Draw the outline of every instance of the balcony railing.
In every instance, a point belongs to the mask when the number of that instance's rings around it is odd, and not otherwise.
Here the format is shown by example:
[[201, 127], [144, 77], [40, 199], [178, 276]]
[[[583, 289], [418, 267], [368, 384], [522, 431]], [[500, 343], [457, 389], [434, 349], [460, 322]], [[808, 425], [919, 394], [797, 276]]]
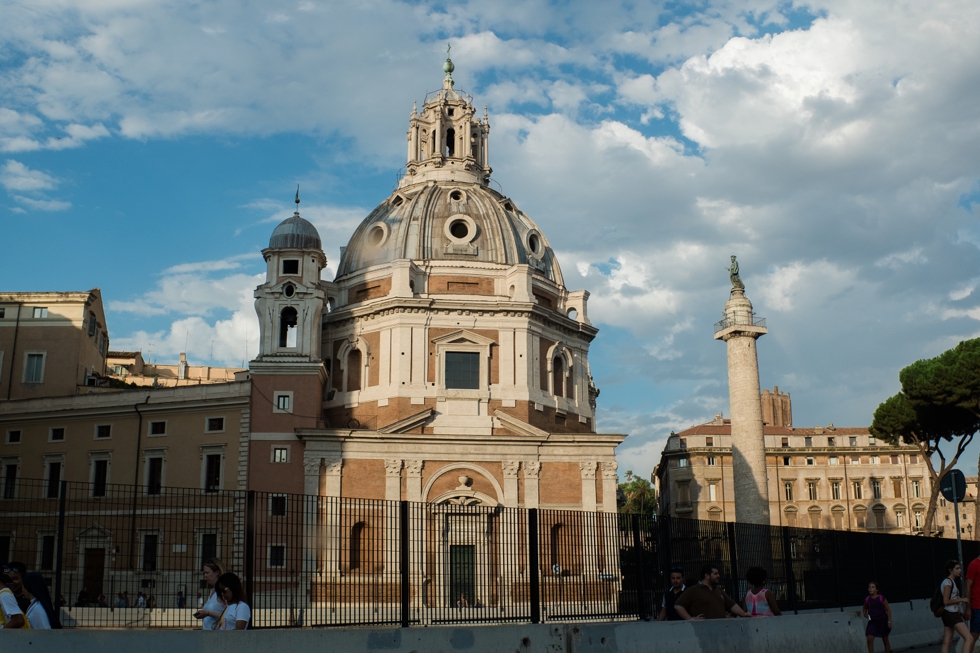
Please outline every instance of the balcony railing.
[[737, 314], [727, 315], [721, 320], [714, 325], [714, 333], [717, 333], [727, 328], [735, 326], [743, 326], [766, 327], [766, 319], [758, 317], [753, 314], [749, 315], [735, 313]]

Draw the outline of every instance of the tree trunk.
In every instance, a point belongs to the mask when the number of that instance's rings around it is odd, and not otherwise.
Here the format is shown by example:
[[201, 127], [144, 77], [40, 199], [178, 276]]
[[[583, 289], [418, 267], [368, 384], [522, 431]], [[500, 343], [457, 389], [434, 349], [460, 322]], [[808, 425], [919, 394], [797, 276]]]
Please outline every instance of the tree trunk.
[[[931, 535], [939, 530], [934, 528], [933, 524], [940, 494], [940, 480], [958, 461], [958, 455], [955, 455], [947, 464], [942, 454], [938, 449], [931, 452], [927, 443], [916, 442], [922, 452], [930, 475], [930, 496], [924, 526], [924, 533]], [[936, 471], [931, 457], [931, 453], [939, 455], [941, 463], [940, 470]]]

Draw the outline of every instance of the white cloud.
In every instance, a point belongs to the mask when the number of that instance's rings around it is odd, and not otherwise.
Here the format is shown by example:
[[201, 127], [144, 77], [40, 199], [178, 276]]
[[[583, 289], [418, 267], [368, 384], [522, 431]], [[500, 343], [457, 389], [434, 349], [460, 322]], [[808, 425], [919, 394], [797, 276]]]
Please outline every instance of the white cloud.
[[68, 209], [72, 206], [71, 202], [66, 201], [35, 199], [18, 195], [13, 195], [14, 199], [32, 209], [39, 211], [51, 212], [58, 211], [63, 211]]
[[59, 183], [54, 177], [38, 170], [32, 170], [22, 163], [15, 160], [8, 159], [0, 171], [0, 182], [8, 191], [27, 192], [52, 189]]
[[912, 264], [923, 264], [928, 262], [928, 259], [923, 255], [923, 251], [921, 247], [914, 247], [906, 251], [893, 253], [878, 259], [874, 264], [879, 267], [886, 267], [896, 269], [903, 265]]

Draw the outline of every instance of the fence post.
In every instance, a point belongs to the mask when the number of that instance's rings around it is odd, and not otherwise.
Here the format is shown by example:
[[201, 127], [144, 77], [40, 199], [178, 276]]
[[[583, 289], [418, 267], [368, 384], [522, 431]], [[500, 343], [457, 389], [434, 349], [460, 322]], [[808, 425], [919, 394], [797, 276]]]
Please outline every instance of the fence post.
[[637, 603], [639, 620], [650, 620], [650, 614], [649, 607], [646, 600], [645, 575], [644, 555], [641, 538], [639, 521], [640, 517], [637, 513], [630, 515], [633, 539], [634, 553], [636, 564], [635, 572], [637, 575], [636, 585], [638, 594], [638, 599]]
[[253, 601], [252, 606], [253, 610], [257, 607], [255, 603], [254, 574], [255, 544], [255, 514], [256, 502], [255, 491], [247, 491], [246, 498], [244, 557], [245, 591], [250, 600]]
[[731, 569], [730, 575], [731, 577], [731, 583], [733, 583], [731, 596], [739, 597], [741, 593], [739, 589], [739, 574], [738, 557], [736, 535], [734, 522], [726, 522], [729, 551], [729, 558]]
[[410, 562], [409, 549], [410, 542], [409, 531], [409, 502], [402, 500], [400, 504], [400, 567], [401, 601], [401, 627], [405, 628], [409, 627], [410, 617], [410, 577], [409, 566]]
[[840, 582], [840, 570], [838, 544], [838, 535], [837, 531], [832, 531], [831, 533], [833, 553], [833, 563], [835, 571], [837, 594], [840, 612], [843, 612], [843, 600]]
[[787, 580], [787, 598], [794, 613], [798, 615], [796, 595], [795, 579], [790, 538], [789, 531], [789, 527], [781, 527], [784, 553], [785, 572]]
[[541, 623], [540, 604], [540, 582], [539, 559], [538, 528], [538, 512], [536, 508], [529, 508], [528, 513], [528, 541], [529, 583], [530, 617], [531, 623]]
[[[65, 526], [67, 495], [67, 481], [61, 480], [59, 490], [59, 509], [56, 539], [56, 549], [57, 555], [55, 563], [55, 583], [53, 601], [56, 610], [60, 610], [60, 598], [62, 591], [63, 557], [64, 559], [63, 549], [65, 533]], [[66, 604], [71, 605], [67, 600]]]

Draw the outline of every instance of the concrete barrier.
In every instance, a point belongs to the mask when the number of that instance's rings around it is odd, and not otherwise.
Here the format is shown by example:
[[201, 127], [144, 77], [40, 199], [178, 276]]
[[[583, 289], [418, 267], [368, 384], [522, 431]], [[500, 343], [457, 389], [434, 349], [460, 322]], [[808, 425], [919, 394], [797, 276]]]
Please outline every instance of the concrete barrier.
[[15, 631], [2, 633], [3, 649], [44, 653], [100, 653], [104, 651], [138, 651], [142, 653], [262, 653], [273, 651], [376, 651], [382, 653], [640, 653], [784, 653], [791, 650], [795, 653], [865, 653], [864, 623], [858, 614], [837, 612], [764, 619], [731, 619], [701, 622], [508, 625], [396, 629], [320, 629], [262, 630], [228, 633], [162, 630], [99, 630]]

